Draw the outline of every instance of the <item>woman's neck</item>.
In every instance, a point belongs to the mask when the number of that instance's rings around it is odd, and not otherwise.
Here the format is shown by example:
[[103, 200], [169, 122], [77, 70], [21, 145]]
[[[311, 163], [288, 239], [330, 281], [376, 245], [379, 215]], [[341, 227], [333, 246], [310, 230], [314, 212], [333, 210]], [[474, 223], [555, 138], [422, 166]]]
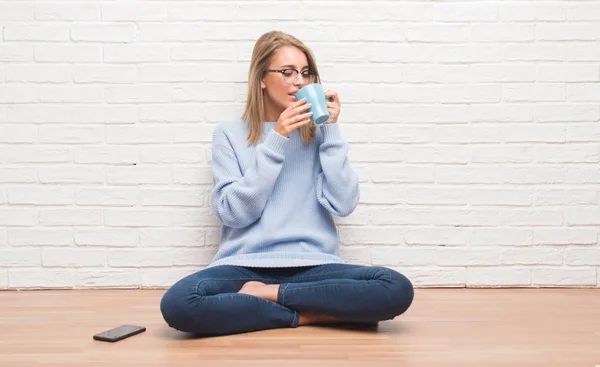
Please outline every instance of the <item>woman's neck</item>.
[[265, 121], [263, 122], [271, 122], [276, 121], [278, 120], [280, 115], [283, 111], [276, 108], [269, 100], [265, 100]]

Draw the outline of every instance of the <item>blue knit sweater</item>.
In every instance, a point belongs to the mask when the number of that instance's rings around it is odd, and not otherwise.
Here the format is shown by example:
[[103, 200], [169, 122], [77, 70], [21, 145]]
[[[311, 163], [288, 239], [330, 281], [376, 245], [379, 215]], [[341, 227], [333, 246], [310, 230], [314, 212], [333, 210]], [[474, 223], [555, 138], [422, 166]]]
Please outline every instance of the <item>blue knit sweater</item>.
[[297, 129], [287, 138], [274, 131], [275, 122], [265, 122], [262, 141], [254, 146], [247, 142], [248, 125], [242, 120], [218, 125], [213, 132], [212, 159], [214, 185], [211, 198], [212, 211], [222, 224], [219, 250], [209, 267], [226, 264], [253, 267], [283, 267], [304, 266], [345, 262], [340, 258], [338, 236], [332, 215], [346, 216], [352, 213], [359, 201], [359, 188], [358, 177], [351, 167], [347, 158], [348, 144], [342, 140], [338, 123], [317, 126], [317, 133], [311, 144], [305, 145]]

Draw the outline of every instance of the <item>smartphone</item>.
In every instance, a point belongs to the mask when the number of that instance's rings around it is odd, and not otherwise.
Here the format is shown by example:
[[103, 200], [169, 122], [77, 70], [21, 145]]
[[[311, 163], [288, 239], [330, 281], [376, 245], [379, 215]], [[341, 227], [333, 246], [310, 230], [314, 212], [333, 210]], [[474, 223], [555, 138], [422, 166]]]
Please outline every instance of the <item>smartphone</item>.
[[126, 338], [146, 331], [145, 327], [133, 325], [121, 325], [121, 326], [99, 333], [92, 337], [96, 340], [110, 342], [114, 342], [119, 341]]

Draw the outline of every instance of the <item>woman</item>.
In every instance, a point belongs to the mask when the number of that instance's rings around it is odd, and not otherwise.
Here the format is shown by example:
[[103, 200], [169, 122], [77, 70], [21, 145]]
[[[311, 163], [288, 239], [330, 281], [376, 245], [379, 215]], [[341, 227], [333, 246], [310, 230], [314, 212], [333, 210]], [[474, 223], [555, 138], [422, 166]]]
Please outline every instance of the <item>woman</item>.
[[213, 133], [212, 159], [214, 179], [212, 198], [213, 212], [222, 224], [220, 249], [208, 267], [177, 282], [165, 294], [161, 302], [161, 311], [166, 322], [175, 329], [202, 335], [224, 335], [268, 329], [339, 322], [373, 323], [394, 318], [407, 310], [413, 299], [412, 283], [401, 274], [388, 268], [348, 265], [340, 258], [337, 232], [332, 216], [346, 216], [352, 213], [359, 200], [358, 177], [347, 162], [348, 145], [341, 138], [338, 122], [341, 101], [333, 90], [326, 93], [330, 120], [317, 127], [310, 121], [309, 105], [305, 100], [295, 101], [295, 92], [308, 83], [321, 83], [317, 67], [311, 51], [300, 41], [288, 34], [274, 31], [262, 35], [256, 42], [251, 61], [246, 108], [241, 120], [219, 125]]

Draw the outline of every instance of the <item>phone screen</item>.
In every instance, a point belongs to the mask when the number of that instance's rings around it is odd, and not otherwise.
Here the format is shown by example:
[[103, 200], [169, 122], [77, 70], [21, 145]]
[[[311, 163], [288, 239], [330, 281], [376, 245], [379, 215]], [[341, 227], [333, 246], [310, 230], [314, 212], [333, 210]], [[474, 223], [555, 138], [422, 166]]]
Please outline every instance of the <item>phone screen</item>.
[[133, 325], [121, 325], [121, 326], [102, 332], [95, 336], [102, 339], [108, 339], [112, 340], [122, 338], [128, 336], [134, 335], [141, 332], [145, 331], [144, 327]]

